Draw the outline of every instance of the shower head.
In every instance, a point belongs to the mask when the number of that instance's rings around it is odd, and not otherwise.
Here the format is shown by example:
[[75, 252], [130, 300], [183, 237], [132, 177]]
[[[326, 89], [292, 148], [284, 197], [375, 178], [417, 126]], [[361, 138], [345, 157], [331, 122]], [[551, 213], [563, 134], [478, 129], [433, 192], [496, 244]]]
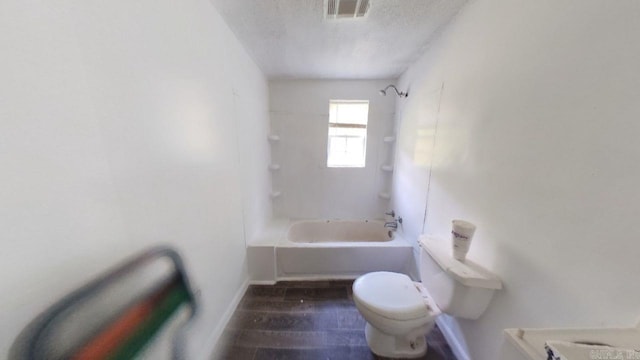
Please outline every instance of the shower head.
[[394, 86], [396, 85], [388, 85], [388, 86], [381, 90], [379, 90], [380, 95], [385, 96], [387, 95], [386, 90], [390, 88], [393, 88], [398, 96], [401, 97], [405, 97], [405, 99], [408, 95], [408, 93], [406, 92], [401, 92]]

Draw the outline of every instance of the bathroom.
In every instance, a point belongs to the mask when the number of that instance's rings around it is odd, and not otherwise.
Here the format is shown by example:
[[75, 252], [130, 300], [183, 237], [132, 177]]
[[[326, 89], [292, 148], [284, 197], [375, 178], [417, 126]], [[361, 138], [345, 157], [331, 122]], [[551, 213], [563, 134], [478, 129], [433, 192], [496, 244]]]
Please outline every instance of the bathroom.
[[[384, 213], [392, 210], [403, 219], [395, 234], [409, 245], [410, 255], [398, 271], [418, 280], [419, 237], [423, 234], [449, 238], [452, 218], [468, 220], [477, 226], [468, 258], [500, 277], [502, 285], [479, 320], [464, 320], [442, 314], [436, 322], [456, 358], [482, 360], [505, 358], [511, 344], [505, 328], [631, 328], [640, 318], [635, 276], [640, 270], [635, 215], [640, 212], [637, 132], [640, 88], [640, 4], [637, 0], [449, 1], [371, 0], [370, 20], [381, 5], [395, 21], [378, 24], [383, 43], [357, 29], [363, 22], [337, 24], [361, 37], [350, 55], [362, 55], [370, 64], [307, 59], [293, 52], [299, 46], [309, 53], [329, 42], [290, 29], [305, 23], [301, 13], [323, 14], [323, 1], [78, 1], [51, 2], [7, 0], [0, 2], [0, 79], [0, 196], [3, 251], [0, 260], [3, 295], [0, 299], [0, 357], [4, 359], [20, 330], [49, 305], [129, 257], [157, 244], [167, 244], [180, 252], [201, 306], [187, 340], [188, 359], [210, 359], [246, 289], [278, 280], [277, 251], [268, 238], [278, 237], [287, 218], [391, 221]], [[369, 100], [365, 168], [326, 168], [329, 100]], [[430, 35], [408, 54], [384, 48], [418, 37], [414, 32], [399, 33], [400, 25], [418, 28]], [[391, 83], [408, 97], [378, 93]], [[290, 46], [269, 51], [278, 39], [287, 39]], [[318, 150], [312, 153], [285, 148], [293, 144]], [[291, 275], [287, 281], [310, 280], [312, 274]], [[268, 64], [281, 64], [291, 72], [283, 75]], [[283, 21], [263, 19], [277, 13]]]

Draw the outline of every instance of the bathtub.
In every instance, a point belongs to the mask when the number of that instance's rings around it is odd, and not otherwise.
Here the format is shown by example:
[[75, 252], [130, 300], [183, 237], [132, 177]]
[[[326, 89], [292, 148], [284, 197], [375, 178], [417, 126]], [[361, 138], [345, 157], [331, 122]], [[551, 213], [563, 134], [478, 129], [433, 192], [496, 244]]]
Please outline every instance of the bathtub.
[[276, 246], [275, 250], [277, 279], [311, 279], [315, 278], [330, 279], [351, 279], [368, 272], [381, 271], [407, 272], [413, 259], [412, 246], [400, 236], [384, 227], [384, 222], [375, 220], [350, 221], [346, 220], [304, 220], [290, 222], [288, 230]]
[[350, 243], [376, 242], [375, 243], [392, 241], [394, 233], [385, 228], [383, 222], [379, 221], [371, 221], [367, 220], [361, 221], [327, 220], [319, 220], [311, 221], [307, 220], [292, 223], [286, 235], [288, 241], [296, 243], [335, 243], [339, 244]]

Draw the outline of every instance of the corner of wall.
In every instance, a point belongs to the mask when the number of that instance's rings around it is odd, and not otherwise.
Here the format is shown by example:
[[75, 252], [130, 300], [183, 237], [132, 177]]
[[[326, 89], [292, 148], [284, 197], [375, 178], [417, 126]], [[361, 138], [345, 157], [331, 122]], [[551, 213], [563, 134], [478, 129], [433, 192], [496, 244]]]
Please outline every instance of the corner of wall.
[[235, 311], [247, 290], [250, 283], [248, 276], [234, 295], [228, 306], [225, 310], [217, 324], [212, 331], [199, 355], [195, 358], [205, 360], [211, 359], [211, 356], [221, 351], [221, 340], [224, 330], [229, 323]]
[[452, 323], [445, 318], [446, 315], [442, 316], [442, 314], [436, 321], [438, 327], [447, 341], [452, 351], [458, 360], [472, 360], [468, 352], [466, 345], [460, 340], [459, 336], [455, 335], [460, 332], [455, 330], [454, 331]]

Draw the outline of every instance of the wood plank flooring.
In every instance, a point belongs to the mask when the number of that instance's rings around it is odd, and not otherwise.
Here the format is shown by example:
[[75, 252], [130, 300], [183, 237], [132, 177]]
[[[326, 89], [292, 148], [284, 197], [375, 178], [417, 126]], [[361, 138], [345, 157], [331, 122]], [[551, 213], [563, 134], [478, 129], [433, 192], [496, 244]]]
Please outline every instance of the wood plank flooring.
[[[343, 360], [384, 359], [371, 353], [367, 345], [364, 333], [365, 322], [353, 303], [351, 289], [352, 281], [307, 281], [303, 282], [280, 282], [272, 286], [250, 286], [234, 314], [223, 335], [218, 353], [213, 355], [213, 360]], [[421, 359], [430, 360], [456, 360], [437, 326], [427, 337], [428, 347], [427, 354]]]

